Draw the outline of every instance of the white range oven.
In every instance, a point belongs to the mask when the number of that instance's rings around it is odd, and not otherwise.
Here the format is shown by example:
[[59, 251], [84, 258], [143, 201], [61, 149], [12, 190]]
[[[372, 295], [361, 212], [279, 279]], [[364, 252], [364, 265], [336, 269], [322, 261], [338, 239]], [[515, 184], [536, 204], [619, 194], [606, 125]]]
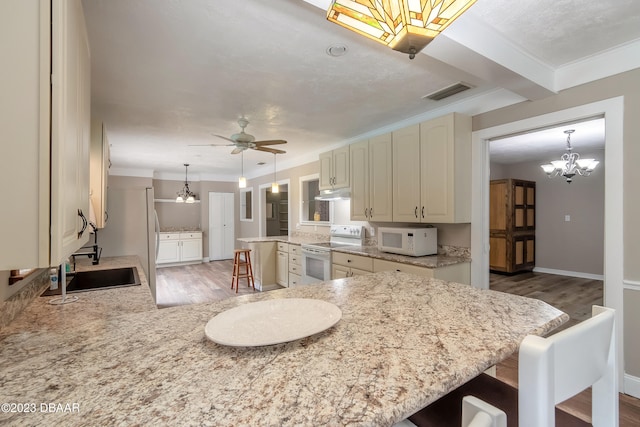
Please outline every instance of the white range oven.
[[330, 242], [324, 242], [301, 245], [302, 253], [302, 268], [303, 272], [301, 280], [302, 284], [311, 284], [326, 281], [331, 279], [331, 249], [346, 246], [362, 246], [364, 239], [364, 226], [340, 225], [332, 225], [330, 231]]

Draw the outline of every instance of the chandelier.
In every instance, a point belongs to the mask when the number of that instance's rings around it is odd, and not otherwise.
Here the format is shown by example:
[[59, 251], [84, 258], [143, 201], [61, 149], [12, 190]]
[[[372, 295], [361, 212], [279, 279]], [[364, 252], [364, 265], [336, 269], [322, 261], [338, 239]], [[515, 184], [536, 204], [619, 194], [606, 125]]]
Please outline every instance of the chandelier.
[[403, 0], [333, 0], [327, 13], [328, 20], [364, 36], [372, 39], [390, 47], [394, 50], [409, 54], [410, 59], [414, 58], [416, 53], [420, 51], [448, 26], [473, 4], [477, 0], [425, 0], [421, 1]]
[[567, 152], [562, 155], [560, 160], [552, 161], [550, 163], [541, 165], [541, 167], [550, 178], [562, 175], [561, 176], [565, 177], [567, 182], [571, 183], [574, 176], [577, 174], [581, 176], [589, 176], [599, 163], [600, 162], [592, 158], [588, 159], [580, 159], [580, 155], [572, 151], [570, 140], [570, 136], [575, 130], [571, 129], [563, 132], [567, 135]]
[[185, 181], [183, 189], [179, 192], [177, 192], [176, 203], [195, 203], [195, 197], [196, 197], [195, 193], [191, 192], [189, 188], [187, 176], [187, 169], [190, 164], [184, 164], [185, 168]]

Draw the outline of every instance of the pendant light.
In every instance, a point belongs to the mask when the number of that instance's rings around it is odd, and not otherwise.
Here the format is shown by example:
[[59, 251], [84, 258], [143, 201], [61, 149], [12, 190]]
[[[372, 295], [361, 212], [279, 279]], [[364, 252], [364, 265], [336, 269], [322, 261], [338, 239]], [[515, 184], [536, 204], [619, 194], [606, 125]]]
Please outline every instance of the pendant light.
[[187, 169], [190, 164], [184, 164], [185, 168], [185, 181], [183, 189], [177, 193], [176, 203], [195, 203], [195, 193], [191, 192], [189, 188], [188, 181], [188, 176]]
[[241, 154], [241, 175], [239, 178], [238, 185], [239, 183], [239, 188], [246, 188], [247, 184], [246, 177], [244, 176], [243, 169], [243, 159], [244, 151], [242, 151]]
[[274, 177], [271, 188], [271, 192], [274, 193], [279, 193], [279, 186], [276, 180], [276, 153], [274, 153]]

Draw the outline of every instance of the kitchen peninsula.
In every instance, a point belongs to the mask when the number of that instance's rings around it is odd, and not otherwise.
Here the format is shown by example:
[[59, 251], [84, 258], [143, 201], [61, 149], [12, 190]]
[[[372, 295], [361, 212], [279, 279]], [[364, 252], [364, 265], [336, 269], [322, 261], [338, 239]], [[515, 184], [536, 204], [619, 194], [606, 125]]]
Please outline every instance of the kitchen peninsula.
[[[569, 319], [567, 315], [540, 301], [397, 272], [384, 272], [317, 284], [231, 298], [214, 303], [121, 314], [78, 324], [69, 310], [68, 324], [49, 329], [34, 319], [25, 330], [11, 325], [0, 333], [0, 367], [2, 387], [0, 393], [3, 402], [79, 404], [79, 413], [1, 413], [0, 421], [32, 425], [115, 425], [138, 424], [315, 426], [320, 425], [388, 426], [406, 417], [510, 355], [528, 333], [544, 335]], [[225, 347], [209, 341], [204, 334], [205, 323], [218, 313], [242, 304], [278, 298], [316, 298], [336, 304], [344, 315], [337, 325], [319, 334], [289, 343], [255, 348]]]

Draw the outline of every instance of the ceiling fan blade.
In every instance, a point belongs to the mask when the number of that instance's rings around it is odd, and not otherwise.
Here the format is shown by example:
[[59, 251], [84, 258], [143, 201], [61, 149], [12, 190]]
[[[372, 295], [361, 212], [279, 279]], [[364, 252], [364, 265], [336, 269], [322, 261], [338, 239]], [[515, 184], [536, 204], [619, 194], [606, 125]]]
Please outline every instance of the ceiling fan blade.
[[267, 147], [259, 146], [254, 148], [254, 149], [258, 151], [262, 151], [271, 153], [276, 154], [284, 154], [287, 152], [282, 150]]
[[253, 144], [257, 145], [255, 146], [272, 145], [285, 144], [288, 142], [284, 140], [264, 140], [262, 141], [254, 141]]
[[233, 140], [227, 137], [221, 135], [213, 134], [212, 135], [217, 137], [231, 142], [235, 144], [236, 141]]
[[190, 144], [187, 146], [192, 146], [196, 147], [199, 146], [216, 147], [220, 147], [233, 146], [236, 144]]
[[231, 154], [236, 154], [240, 153], [245, 150], [247, 149], [244, 147], [237, 147], [233, 150], [232, 150]]

